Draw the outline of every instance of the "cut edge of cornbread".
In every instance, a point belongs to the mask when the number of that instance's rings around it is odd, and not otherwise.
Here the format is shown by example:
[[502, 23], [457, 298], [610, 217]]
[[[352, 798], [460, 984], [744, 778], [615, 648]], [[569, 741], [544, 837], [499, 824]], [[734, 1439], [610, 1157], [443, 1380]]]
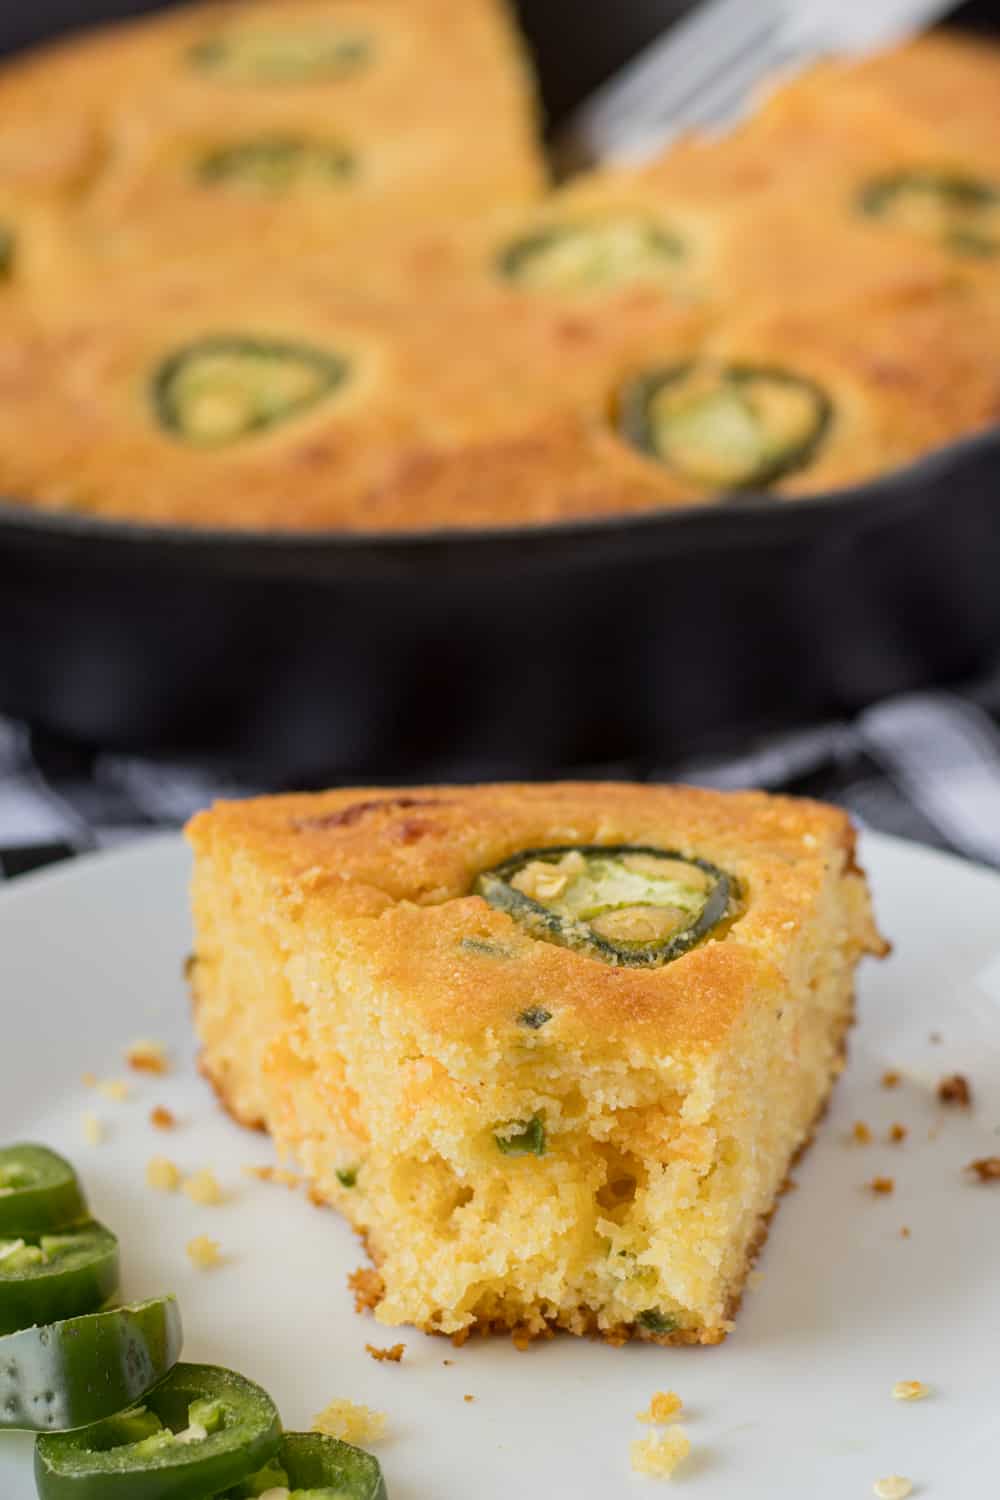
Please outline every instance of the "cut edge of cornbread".
[[[736, 843], [758, 822], [756, 846], [744, 846], [744, 866], [753, 866], [746, 913], [727, 936], [641, 977], [511, 932], [511, 918], [448, 886], [455, 876], [435, 839], [454, 839], [480, 869], [494, 862], [488, 846], [502, 824], [506, 851], [537, 844], [539, 788], [424, 789], [412, 795], [427, 811], [403, 816], [392, 793], [342, 793], [319, 799], [275, 799], [203, 815], [194, 826], [199, 947], [192, 978], [205, 1071], [228, 1110], [243, 1123], [266, 1123], [280, 1149], [298, 1158], [317, 1201], [336, 1205], [360, 1233], [378, 1270], [363, 1278], [361, 1298], [385, 1324], [407, 1323], [462, 1339], [471, 1331], [510, 1331], [520, 1343], [559, 1327], [620, 1343], [631, 1337], [672, 1344], [717, 1343], [728, 1333], [793, 1160], [806, 1148], [840, 1070], [853, 1009], [853, 968], [863, 952], [881, 952], [846, 816], [812, 803], [675, 789], [562, 787], [548, 825], [589, 835], [585, 809], [600, 809], [608, 834], [650, 837], [650, 824], [678, 828], [685, 815], [701, 852], [733, 869], [736, 846], [725, 849], [725, 812], [734, 813]], [[498, 1036], [497, 1015], [473, 1017], [475, 1041], [440, 1030], [441, 988], [464, 1003], [451, 939], [462, 932], [513, 943], [526, 1001], [563, 981], [563, 1010], [541, 1034]], [[546, 1155], [507, 1157], [495, 1150], [495, 1127], [530, 1114], [546, 1119]], [[631, 1027], [617, 1038], [599, 1034], [570, 980], [605, 1002], [604, 1031], [630, 989]], [[429, 861], [439, 884], [429, 905], [401, 894]], [[733, 1003], [713, 1039], [698, 1036], [719, 996]], [[370, 860], [394, 855], [389, 892], [372, 886]], [[344, 838], [337, 820], [354, 806], [372, 827]], [[298, 848], [303, 806], [327, 824]], [[803, 869], [789, 878], [790, 847], [803, 849]], [[330, 869], [316, 862], [316, 836], [329, 844]], [[406, 824], [414, 843], [399, 849], [391, 835]], [[427, 994], [408, 986], [414, 961]], [[490, 984], [481, 959], [470, 983]], [[772, 943], [785, 929], [790, 933], [777, 959]], [[520, 834], [514, 804], [527, 795]]]

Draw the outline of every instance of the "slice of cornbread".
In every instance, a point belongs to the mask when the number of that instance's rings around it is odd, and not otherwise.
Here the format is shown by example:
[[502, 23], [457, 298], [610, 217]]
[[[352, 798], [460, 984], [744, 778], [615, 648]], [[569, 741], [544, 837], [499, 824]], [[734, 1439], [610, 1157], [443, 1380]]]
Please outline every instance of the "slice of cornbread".
[[205, 1071], [240, 1120], [265, 1126], [299, 1160], [319, 1199], [337, 1205], [364, 1236], [381, 1275], [368, 1274], [379, 1321], [460, 1335], [473, 1325], [534, 1335], [550, 1327], [667, 1342], [717, 1342], [723, 1338], [793, 1156], [804, 1145], [841, 1067], [858, 958], [882, 951], [847, 816], [825, 805], [765, 795], [617, 784], [556, 784], [343, 791], [221, 804], [192, 820], [196, 946], [191, 976]]

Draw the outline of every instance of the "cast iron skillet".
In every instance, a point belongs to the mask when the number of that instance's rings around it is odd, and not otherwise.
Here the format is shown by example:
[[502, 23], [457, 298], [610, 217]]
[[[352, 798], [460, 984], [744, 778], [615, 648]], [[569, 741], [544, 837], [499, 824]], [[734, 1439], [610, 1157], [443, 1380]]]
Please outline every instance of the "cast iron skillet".
[[[526, 775], [650, 768], [743, 734], [830, 714], [849, 714], [885, 694], [968, 676], [988, 666], [1000, 645], [1000, 431], [995, 429], [862, 487], [788, 502], [764, 494], [710, 506], [554, 526], [406, 534], [283, 534], [159, 528], [42, 513], [0, 501], [0, 708], [82, 744], [137, 751], [224, 756], [244, 775], [280, 782]], [[574, 33], [590, 7], [525, 0], [549, 95], [570, 103], [571, 89], [544, 42], [566, 35], [554, 23], [571, 12]], [[137, 7], [49, 2], [32, 9], [36, 37], [72, 15], [87, 20]], [[649, 35], [677, 5], [619, 7]], [[569, 74], [581, 90], [596, 82], [595, 59], [581, 50]]]

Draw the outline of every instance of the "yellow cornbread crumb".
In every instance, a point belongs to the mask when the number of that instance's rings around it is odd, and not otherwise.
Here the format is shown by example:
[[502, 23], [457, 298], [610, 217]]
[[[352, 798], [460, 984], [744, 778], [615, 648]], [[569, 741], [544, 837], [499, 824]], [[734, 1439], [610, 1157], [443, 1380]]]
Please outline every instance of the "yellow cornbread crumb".
[[648, 1409], [637, 1414], [639, 1420], [646, 1423], [664, 1423], [680, 1413], [683, 1404], [681, 1398], [671, 1390], [666, 1392], [656, 1392], [652, 1398]]
[[690, 1442], [681, 1427], [674, 1427], [657, 1436], [634, 1440], [631, 1445], [631, 1466], [633, 1471], [654, 1478], [670, 1478], [678, 1466], [690, 1453]]
[[866, 1145], [871, 1143], [872, 1139], [871, 1130], [865, 1122], [858, 1121], [854, 1123], [852, 1135], [855, 1142], [860, 1145]]
[[223, 1193], [213, 1172], [209, 1169], [205, 1169], [185, 1179], [182, 1185], [185, 1195], [193, 1202], [203, 1206], [216, 1205], [223, 1201]]
[[918, 1380], [897, 1381], [892, 1388], [892, 1395], [894, 1399], [902, 1401], [913, 1401], [925, 1398], [929, 1393], [929, 1389], [926, 1384]]
[[222, 1262], [219, 1243], [204, 1235], [200, 1235], [189, 1241], [186, 1247], [186, 1252], [195, 1267], [202, 1270], [207, 1270], [219, 1266]]
[[149, 1039], [139, 1039], [130, 1044], [125, 1051], [125, 1060], [133, 1070], [160, 1074], [167, 1072], [169, 1067], [166, 1046], [161, 1042]]
[[311, 1425], [312, 1430], [350, 1443], [359, 1444], [375, 1442], [384, 1435], [387, 1420], [385, 1414], [345, 1399], [335, 1399], [314, 1418]]
[[244, 1176], [259, 1180], [283, 1185], [291, 1189], [295, 1189], [302, 1185], [304, 1179], [298, 1174], [290, 1170], [268, 1165], [244, 1165], [241, 1170]]
[[114, 1079], [98, 1080], [95, 1085], [96, 1091], [106, 1098], [114, 1102], [122, 1102], [129, 1097], [130, 1089], [129, 1084], [122, 1080]]
[[911, 1482], [908, 1478], [898, 1475], [891, 1475], [877, 1480], [873, 1486], [873, 1491], [879, 1500], [906, 1500], [911, 1495], [913, 1487]]
[[176, 1191], [181, 1182], [181, 1175], [177, 1165], [167, 1158], [160, 1156], [150, 1158], [146, 1170], [146, 1181], [148, 1186], [156, 1191], [169, 1192]]
[[102, 1122], [93, 1111], [88, 1110], [83, 1113], [82, 1124], [84, 1138], [88, 1145], [100, 1145], [104, 1137], [104, 1130]]

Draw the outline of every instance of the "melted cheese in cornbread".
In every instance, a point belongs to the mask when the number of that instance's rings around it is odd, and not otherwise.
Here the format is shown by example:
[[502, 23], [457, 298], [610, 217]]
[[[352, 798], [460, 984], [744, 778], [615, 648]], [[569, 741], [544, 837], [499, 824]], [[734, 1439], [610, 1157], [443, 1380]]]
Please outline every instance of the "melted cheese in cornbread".
[[[558, 785], [346, 791], [220, 805], [194, 819], [196, 951], [194, 989], [204, 1068], [238, 1118], [264, 1124], [299, 1161], [320, 1198], [338, 1205], [365, 1237], [383, 1278], [378, 1318], [455, 1334], [475, 1324], [539, 1333], [548, 1325], [665, 1341], [714, 1342], [724, 1336], [758, 1240], [794, 1154], [802, 1146], [839, 1070], [858, 957], [881, 949], [846, 815], [817, 803], [644, 785]], [[742, 893], [739, 915], [722, 934], [656, 970], [624, 969], [536, 938], [471, 891], [476, 876], [523, 849], [566, 844], [648, 844], [709, 860], [737, 878]], [[544, 1123], [541, 1154], [507, 1154], [497, 1144], [535, 1119]]]

